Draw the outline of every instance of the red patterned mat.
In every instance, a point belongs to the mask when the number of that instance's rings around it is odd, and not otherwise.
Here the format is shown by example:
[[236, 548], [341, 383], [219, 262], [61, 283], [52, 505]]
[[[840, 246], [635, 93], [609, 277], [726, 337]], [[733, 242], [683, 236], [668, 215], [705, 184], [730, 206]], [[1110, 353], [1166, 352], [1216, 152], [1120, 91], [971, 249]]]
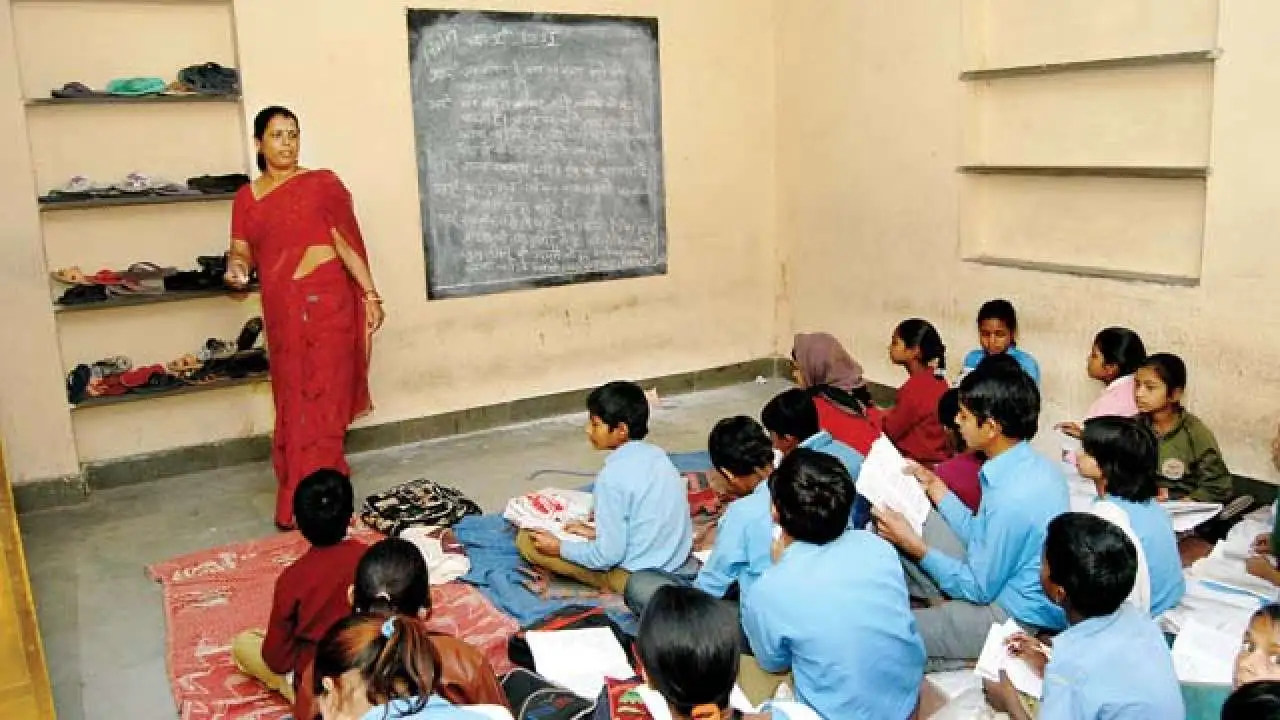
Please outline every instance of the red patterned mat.
[[[167, 627], [167, 663], [172, 689], [182, 720], [277, 720], [290, 714], [283, 699], [265, 689], [260, 683], [237, 672], [230, 655], [230, 640], [242, 630], [266, 627], [275, 580], [281, 570], [306, 551], [307, 543], [297, 532], [195, 552], [150, 566], [147, 574], [163, 586]], [[433, 611], [429, 629], [454, 635], [482, 650], [500, 674], [510, 668], [506, 650], [508, 638], [518, 629], [515, 620], [501, 613], [475, 588], [458, 582], [432, 587]], [[369, 543], [380, 537], [365, 530], [357, 535]]]

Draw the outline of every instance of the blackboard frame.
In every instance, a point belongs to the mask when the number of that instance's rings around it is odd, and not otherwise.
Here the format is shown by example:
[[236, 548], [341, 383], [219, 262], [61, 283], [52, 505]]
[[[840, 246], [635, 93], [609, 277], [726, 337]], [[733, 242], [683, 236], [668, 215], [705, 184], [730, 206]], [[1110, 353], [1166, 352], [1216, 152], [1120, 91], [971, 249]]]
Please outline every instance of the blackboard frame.
[[[486, 295], [526, 289], [536, 289], [620, 279], [660, 276], [668, 274], [669, 266], [665, 189], [665, 171], [666, 163], [662, 105], [660, 28], [658, 17], [643, 16], [432, 8], [406, 8], [406, 17], [408, 60], [412, 66], [417, 50], [417, 32], [425, 27], [460, 16], [474, 17], [492, 21], [553, 23], [562, 25], [591, 24], [605, 22], [639, 28], [653, 41], [655, 70], [654, 85], [655, 137], [656, 151], [661, 163], [660, 176], [661, 208], [656, 218], [664, 260], [649, 266], [603, 271], [570, 273], [538, 278], [527, 278], [454, 288], [441, 288], [432, 280], [428, 213], [422, 213], [422, 244], [425, 263], [427, 300], [435, 300]], [[430, 203], [423, 195], [424, 189], [419, 186], [419, 196], [425, 208]], [[425, 175], [425, 171], [419, 173], [419, 183]]]

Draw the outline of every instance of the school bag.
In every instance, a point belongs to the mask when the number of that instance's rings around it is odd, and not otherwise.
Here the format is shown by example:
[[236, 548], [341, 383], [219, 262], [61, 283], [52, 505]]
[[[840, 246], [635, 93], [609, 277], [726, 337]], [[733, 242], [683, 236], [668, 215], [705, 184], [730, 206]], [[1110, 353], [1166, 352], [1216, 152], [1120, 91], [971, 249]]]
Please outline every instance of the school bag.
[[367, 526], [389, 536], [397, 536], [405, 529], [416, 526], [429, 526], [450, 527], [466, 516], [482, 514], [481, 507], [457, 489], [423, 478], [418, 478], [393, 487], [386, 491], [370, 495], [364, 499], [360, 517]]
[[585, 699], [526, 668], [517, 667], [502, 677], [500, 683], [511, 707], [516, 720], [591, 720], [597, 703]]
[[597, 606], [567, 605], [524, 627], [515, 633], [508, 642], [508, 657], [514, 665], [530, 670], [537, 670], [526, 636], [528, 631], [549, 631], [584, 628], [609, 628], [624, 651], [630, 648], [632, 640], [607, 614], [603, 608]]

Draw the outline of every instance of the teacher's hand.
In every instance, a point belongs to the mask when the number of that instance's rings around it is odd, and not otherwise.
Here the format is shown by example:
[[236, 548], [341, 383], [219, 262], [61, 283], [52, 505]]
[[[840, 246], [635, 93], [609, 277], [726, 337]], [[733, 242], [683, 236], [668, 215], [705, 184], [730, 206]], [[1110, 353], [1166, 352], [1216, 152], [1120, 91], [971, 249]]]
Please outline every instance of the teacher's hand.
[[364, 302], [365, 306], [366, 322], [367, 329], [371, 333], [377, 332], [383, 324], [386, 316], [381, 303], [380, 299], [375, 299], [371, 297], [366, 297]]

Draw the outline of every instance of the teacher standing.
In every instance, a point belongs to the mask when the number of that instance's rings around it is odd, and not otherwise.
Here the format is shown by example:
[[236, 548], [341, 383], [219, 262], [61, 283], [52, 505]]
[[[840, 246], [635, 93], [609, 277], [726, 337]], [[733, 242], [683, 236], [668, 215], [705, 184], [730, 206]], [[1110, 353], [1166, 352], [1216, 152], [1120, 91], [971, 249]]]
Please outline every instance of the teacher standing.
[[330, 170], [310, 170], [299, 166], [299, 122], [293, 111], [274, 105], [258, 113], [253, 124], [260, 176], [237, 192], [233, 206], [226, 283], [239, 289], [249, 284], [250, 268], [257, 267], [270, 357], [270, 372], [275, 409], [272, 457], [278, 488], [274, 521], [281, 531], [293, 529], [293, 494], [300, 480], [318, 469], [331, 468], [350, 474], [344, 451], [345, 433], [351, 422], [372, 409], [367, 376], [371, 337], [384, 323], [382, 300], [374, 285], [350, 193]]

